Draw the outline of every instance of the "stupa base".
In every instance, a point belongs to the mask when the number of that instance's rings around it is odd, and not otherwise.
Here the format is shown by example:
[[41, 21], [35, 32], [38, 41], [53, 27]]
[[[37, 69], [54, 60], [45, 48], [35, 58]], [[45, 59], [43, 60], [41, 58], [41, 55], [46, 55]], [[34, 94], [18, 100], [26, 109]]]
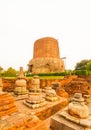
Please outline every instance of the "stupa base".
[[[45, 101], [38, 103], [32, 103], [30, 100], [30, 103], [25, 100], [23, 103], [29, 107], [33, 109], [36, 108], [42, 107], [42, 106], [46, 105], [46, 101]], [[36, 101], [35, 100], [35, 102], [36, 102]]]
[[58, 97], [57, 96], [53, 97], [50, 96], [46, 96], [45, 99], [49, 101], [57, 101], [58, 99]]
[[31, 89], [33, 88], [29, 89], [29, 92], [34, 93], [41, 93], [43, 91], [40, 89], [33, 89], [35, 88]]
[[50, 125], [53, 130], [91, 130], [91, 116], [89, 116], [89, 117], [85, 119], [81, 119], [76, 117], [71, 116], [68, 112], [68, 108], [66, 107], [65, 109], [55, 115], [51, 118], [51, 122]]
[[16, 94], [14, 95], [24, 95], [28, 94], [28, 91], [24, 91], [20, 92], [18, 91], [13, 92]]

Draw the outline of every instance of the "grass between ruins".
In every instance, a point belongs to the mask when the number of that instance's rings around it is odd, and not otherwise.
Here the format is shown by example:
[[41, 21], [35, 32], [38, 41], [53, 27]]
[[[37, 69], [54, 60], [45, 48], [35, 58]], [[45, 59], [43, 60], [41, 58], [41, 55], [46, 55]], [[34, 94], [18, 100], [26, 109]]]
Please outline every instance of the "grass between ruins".
[[40, 79], [63, 79], [65, 77], [63, 76], [39, 76]]
[[[39, 76], [40, 79], [63, 79], [65, 77], [63, 76]], [[6, 79], [15, 79], [17, 77], [3, 77]], [[32, 76], [28, 77], [25, 78], [29, 79], [32, 79], [34, 77]]]

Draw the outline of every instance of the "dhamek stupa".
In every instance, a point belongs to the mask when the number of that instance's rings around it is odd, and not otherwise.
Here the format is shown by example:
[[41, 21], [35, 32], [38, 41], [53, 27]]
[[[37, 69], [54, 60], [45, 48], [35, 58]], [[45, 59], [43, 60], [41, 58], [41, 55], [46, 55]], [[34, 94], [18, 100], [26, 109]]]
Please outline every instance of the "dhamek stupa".
[[28, 71], [34, 74], [43, 73], [58, 72], [63, 72], [64, 70], [64, 61], [60, 58], [60, 54], [59, 49], [58, 42], [55, 38], [49, 37], [46, 37], [39, 39], [35, 41], [34, 46], [33, 57], [29, 62], [28, 67]]

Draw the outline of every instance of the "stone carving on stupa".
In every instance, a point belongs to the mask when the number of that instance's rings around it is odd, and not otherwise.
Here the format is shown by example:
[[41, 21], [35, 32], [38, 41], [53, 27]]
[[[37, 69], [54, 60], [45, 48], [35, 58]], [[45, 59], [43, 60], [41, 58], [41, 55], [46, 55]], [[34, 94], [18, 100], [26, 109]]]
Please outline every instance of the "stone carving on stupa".
[[15, 82], [15, 86], [14, 93], [17, 95], [24, 95], [28, 93], [28, 91], [26, 87], [27, 87], [27, 82], [25, 76], [24, 77], [23, 67], [20, 67], [19, 75], [18, 76]]
[[53, 89], [51, 89], [53, 88], [48, 86], [44, 88], [43, 91], [45, 94], [45, 99], [49, 101], [55, 101], [59, 99], [59, 97], [57, 95], [55, 90]]
[[29, 90], [28, 97], [25, 99], [24, 104], [31, 108], [36, 108], [41, 107], [47, 104], [46, 103], [46, 102], [44, 98], [43, 99], [43, 94], [41, 89], [40, 86], [40, 80], [38, 76], [36, 75], [35, 75], [32, 80], [31, 88]]
[[58, 42], [55, 38], [49, 37], [44, 37], [46, 38], [42, 38], [35, 41], [34, 46], [33, 58], [29, 61], [28, 67], [28, 71], [34, 74], [42, 73], [57, 72], [64, 72], [65, 68], [64, 70], [64, 62], [60, 56]]
[[51, 118], [51, 123], [50, 125], [53, 130], [91, 130], [91, 115], [90, 115], [88, 107], [82, 95], [82, 93], [76, 93], [71, 97], [70, 98], [69, 103], [67, 107], [66, 107], [62, 110], [56, 114]]
[[72, 115], [73, 116], [81, 118], [87, 118], [89, 115], [89, 110], [87, 106], [84, 101], [84, 98], [83, 98], [81, 93], [75, 93], [72, 99], [71, 100], [71, 101], [68, 106], [68, 113]]
[[28, 90], [31, 92], [41, 92], [40, 85], [40, 81], [39, 76], [35, 75], [35, 77], [34, 75], [31, 83], [31, 88]]
[[[91, 130], [91, 117], [88, 106], [87, 105], [82, 95], [82, 93], [75, 93], [73, 97], [71, 98], [69, 103], [68, 106], [59, 113], [60, 118], [67, 120], [68, 120], [68, 122], [70, 125], [72, 121], [74, 124], [75, 125], [76, 123], [79, 128], [81, 127], [85, 129], [83, 130], [87, 129], [85, 130]], [[76, 130], [78, 129], [73, 129]]]

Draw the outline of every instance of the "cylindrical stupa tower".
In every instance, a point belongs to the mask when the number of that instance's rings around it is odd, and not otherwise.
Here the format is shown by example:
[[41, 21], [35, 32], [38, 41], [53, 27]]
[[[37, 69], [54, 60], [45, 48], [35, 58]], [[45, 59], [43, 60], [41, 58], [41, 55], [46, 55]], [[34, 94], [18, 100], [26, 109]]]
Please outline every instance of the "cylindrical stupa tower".
[[43, 39], [38, 39], [40, 40], [35, 41], [34, 46], [34, 53], [33, 57], [36, 58], [50, 57], [55, 58], [59, 58], [60, 57], [59, 54], [59, 49], [57, 40], [53, 38], [41, 38]]
[[28, 66], [28, 71], [35, 74], [39, 73], [43, 73], [58, 72], [63, 72], [64, 70], [64, 63], [62, 59], [60, 57], [58, 42], [55, 38], [49, 37], [44, 37], [46, 38], [42, 38], [35, 41], [34, 46], [33, 59], [30, 60]]

